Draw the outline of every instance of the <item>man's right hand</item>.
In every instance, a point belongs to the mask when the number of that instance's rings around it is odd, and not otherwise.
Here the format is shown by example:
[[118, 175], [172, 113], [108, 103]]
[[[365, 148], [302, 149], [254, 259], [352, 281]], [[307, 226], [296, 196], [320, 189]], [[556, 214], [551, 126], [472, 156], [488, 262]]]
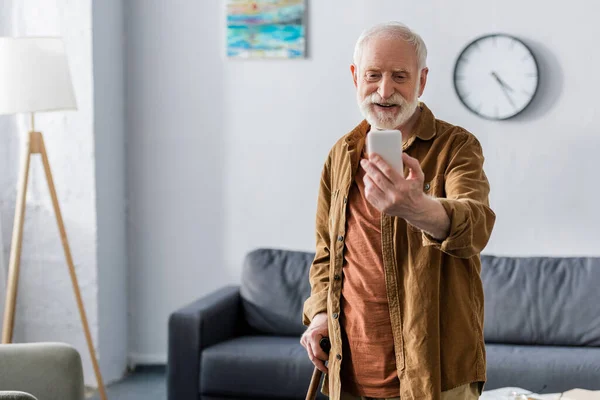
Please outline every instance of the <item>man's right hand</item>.
[[302, 336], [300, 342], [304, 348], [306, 348], [308, 355], [313, 364], [320, 370], [325, 373], [329, 372], [324, 362], [328, 360], [328, 356], [321, 347], [319, 342], [324, 337], [328, 337], [328, 320], [326, 311], [315, 315], [307, 329]]

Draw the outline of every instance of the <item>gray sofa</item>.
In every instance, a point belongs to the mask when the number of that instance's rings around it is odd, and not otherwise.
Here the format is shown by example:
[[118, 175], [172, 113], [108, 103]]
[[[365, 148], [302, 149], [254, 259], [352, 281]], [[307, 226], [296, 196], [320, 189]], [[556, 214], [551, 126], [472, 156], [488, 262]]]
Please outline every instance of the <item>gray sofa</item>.
[[80, 356], [76, 349], [69, 345], [61, 343], [26, 343], [22, 344], [0, 344], [0, 400], [84, 400], [84, 384], [82, 364]]
[[[314, 255], [306, 252], [270, 249], [259, 249], [248, 254], [244, 262], [241, 286], [224, 287], [174, 312], [169, 319], [168, 400], [278, 399], [283, 400], [304, 399], [313, 368], [299, 342], [300, 336], [305, 329], [301, 322], [303, 303], [310, 293], [308, 271]], [[485, 390], [508, 386], [514, 386], [545, 393], [562, 391], [575, 387], [600, 390], [600, 258], [517, 258], [482, 256], [482, 277], [486, 299], [485, 308], [485, 331], [488, 371], [488, 379]]]

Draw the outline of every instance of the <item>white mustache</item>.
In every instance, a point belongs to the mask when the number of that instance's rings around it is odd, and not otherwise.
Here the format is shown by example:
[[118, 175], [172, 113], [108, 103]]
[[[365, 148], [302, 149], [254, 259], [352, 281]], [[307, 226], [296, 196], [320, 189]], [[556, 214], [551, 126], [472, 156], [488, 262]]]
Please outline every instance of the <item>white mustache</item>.
[[405, 99], [398, 93], [394, 93], [389, 99], [385, 100], [376, 92], [370, 95], [369, 100], [371, 104], [391, 105], [401, 106], [407, 103]]

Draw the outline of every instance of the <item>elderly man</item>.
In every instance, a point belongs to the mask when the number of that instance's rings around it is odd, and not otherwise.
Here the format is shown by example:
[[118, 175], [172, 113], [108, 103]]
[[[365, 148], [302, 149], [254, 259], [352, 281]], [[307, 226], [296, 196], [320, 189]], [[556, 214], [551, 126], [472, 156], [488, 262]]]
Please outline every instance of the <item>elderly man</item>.
[[[365, 31], [357, 41], [351, 70], [360, 109], [366, 119], [336, 143], [330, 152], [321, 175], [316, 222], [316, 255], [310, 270], [311, 296], [305, 301], [303, 320], [308, 327], [301, 341], [314, 365], [327, 373], [323, 391], [335, 400], [384, 399], [470, 400], [479, 398], [486, 378], [485, 349], [483, 335], [484, 299], [480, 271], [480, 253], [487, 243], [496, 218], [488, 203], [489, 184], [483, 169], [484, 156], [477, 138], [462, 128], [435, 118], [429, 108], [419, 101], [427, 82], [426, 47], [421, 37], [401, 23], [385, 23]], [[405, 174], [397, 173], [378, 156], [365, 151], [366, 136], [378, 129], [399, 129], [402, 133]], [[326, 355], [318, 345], [322, 337], [330, 337], [331, 351]]]

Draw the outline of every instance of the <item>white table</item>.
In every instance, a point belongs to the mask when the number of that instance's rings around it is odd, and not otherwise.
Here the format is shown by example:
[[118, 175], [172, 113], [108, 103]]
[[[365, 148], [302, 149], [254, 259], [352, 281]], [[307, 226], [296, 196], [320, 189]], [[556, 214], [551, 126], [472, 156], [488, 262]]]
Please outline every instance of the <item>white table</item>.
[[[560, 393], [546, 394], [536, 394], [524, 389], [516, 387], [508, 387], [486, 391], [485, 389], [481, 396], [479, 400], [513, 400], [515, 397], [511, 395], [516, 392], [516, 393], [521, 394], [526, 394], [536, 399], [545, 400], [556, 400], [560, 399]], [[565, 399], [564, 396], [561, 400]]]
[[[573, 389], [565, 392], [561, 396], [561, 393], [540, 394], [532, 393], [524, 389], [516, 387], [507, 387], [488, 391], [484, 391], [479, 400], [515, 400], [514, 393], [527, 395], [530, 398], [538, 400], [600, 400], [600, 391], [592, 391], [581, 389]], [[516, 399], [521, 400], [517, 396]]]

